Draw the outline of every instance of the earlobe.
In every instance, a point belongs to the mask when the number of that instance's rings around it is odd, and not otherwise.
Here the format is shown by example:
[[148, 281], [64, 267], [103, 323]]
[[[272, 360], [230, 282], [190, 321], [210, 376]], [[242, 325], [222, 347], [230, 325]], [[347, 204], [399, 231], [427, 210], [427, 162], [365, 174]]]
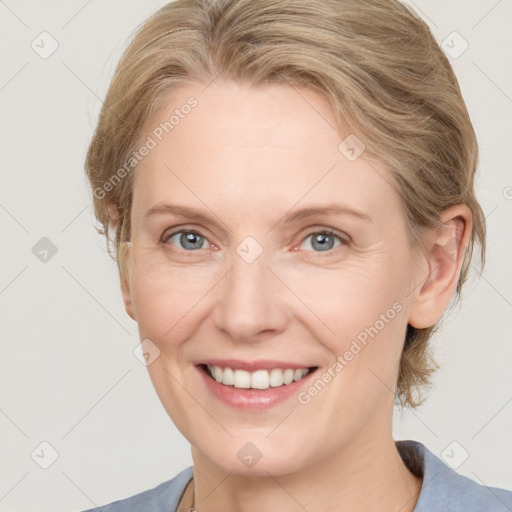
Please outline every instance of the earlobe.
[[419, 275], [413, 295], [409, 315], [409, 325], [418, 328], [427, 328], [433, 326], [440, 320], [452, 297], [458, 281], [473, 226], [471, 212], [467, 206], [462, 204], [453, 206], [443, 211], [440, 221], [442, 225], [439, 229], [430, 232], [429, 250], [425, 257], [427, 258], [426, 265], [428, 270], [427, 274]]
[[133, 306], [129, 286], [126, 280], [121, 277], [121, 291], [126, 312], [136, 322], [136, 318], [134, 313]]
[[[123, 275], [121, 271], [119, 272], [121, 291], [123, 300], [126, 312], [132, 319], [136, 321], [133, 305], [131, 297], [129, 284], [128, 281], [128, 277]], [[116, 231], [118, 229], [120, 220], [121, 220], [121, 215], [116, 205], [112, 203], [108, 203], [106, 207], [112, 228]]]
[[117, 229], [119, 222], [121, 218], [121, 215], [116, 205], [112, 203], [108, 203], [106, 207], [110, 221], [111, 224], [114, 229]]

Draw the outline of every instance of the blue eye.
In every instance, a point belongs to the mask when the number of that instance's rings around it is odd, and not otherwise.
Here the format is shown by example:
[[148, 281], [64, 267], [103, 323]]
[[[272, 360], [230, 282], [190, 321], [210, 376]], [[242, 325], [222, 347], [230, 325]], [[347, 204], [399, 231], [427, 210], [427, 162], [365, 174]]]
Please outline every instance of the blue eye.
[[[211, 245], [206, 237], [195, 231], [189, 230], [181, 230], [164, 237], [163, 242], [166, 243], [176, 238], [177, 242], [171, 242], [172, 245], [185, 250], [191, 252], [206, 248]], [[330, 230], [321, 230], [310, 233], [307, 237], [303, 239], [302, 244], [311, 238], [310, 247], [314, 252], [325, 252], [342, 245], [346, 244], [347, 240], [343, 239], [341, 236]], [[338, 241], [337, 246], [335, 241]]]
[[302, 243], [311, 238], [310, 246], [317, 252], [323, 252], [328, 251], [334, 248], [336, 238], [340, 243], [336, 247], [346, 243], [340, 236], [333, 232], [328, 230], [323, 230], [321, 231], [317, 231], [310, 234], [304, 239]]
[[171, 240], [179, 235], [178, 241], [181, 247], [182, 248], [188, 250], [195, 250], [204, 248], [209, 245], [207, 239], [198, 233], [194, 231], [187, 231], [183, 230], [174, 233], [165, 238], [165, 242]]

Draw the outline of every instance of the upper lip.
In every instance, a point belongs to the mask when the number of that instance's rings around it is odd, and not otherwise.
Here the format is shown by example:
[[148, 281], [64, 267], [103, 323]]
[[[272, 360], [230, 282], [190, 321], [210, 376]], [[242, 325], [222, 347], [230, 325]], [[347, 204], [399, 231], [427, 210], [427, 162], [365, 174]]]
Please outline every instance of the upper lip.
[[196, 362], [196, 365], [205, 365], [225, 367], [244, 370], [251, 372], [264, 369], [273, 369], [277, 368], [282, 369], [301, 369], [314, 367], [311, 365], [286, 361], [268, 360], [260, 360], [246, 361], [235, 359], [205, 359]]

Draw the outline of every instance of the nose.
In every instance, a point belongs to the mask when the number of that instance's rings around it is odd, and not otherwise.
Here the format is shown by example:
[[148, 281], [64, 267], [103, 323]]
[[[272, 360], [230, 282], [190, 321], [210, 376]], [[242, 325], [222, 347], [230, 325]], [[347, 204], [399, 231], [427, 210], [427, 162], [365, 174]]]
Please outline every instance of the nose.
[[291, 309], [285, 306], [284, 301], [285, 288], [278, 278], [268, 266], [268, 261], [264, 251], [254, 262], [249, 262], [234, 251], [231, 260], [231, 266], [226, 276], [220, 284], [221, 292], [214, 316], [216, 327], [229, 335], [233, 339], [239, 341], [254, 342], [285, 331]]

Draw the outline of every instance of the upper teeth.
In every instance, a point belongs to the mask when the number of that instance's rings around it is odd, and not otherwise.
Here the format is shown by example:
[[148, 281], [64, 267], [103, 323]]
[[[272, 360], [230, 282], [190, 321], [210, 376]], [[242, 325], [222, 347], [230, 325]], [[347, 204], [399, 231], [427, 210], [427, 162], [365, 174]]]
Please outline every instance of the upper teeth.
[[276, 387], [286, 385], [301, 379], [309, 372], [309, 368], [297, 369], [286, 369], [258, 370], [253, 372], [225, 367], [207, 365], [209, 372], [216, 381], [225, 385], [231, 385], [237, 388], [245, 388], [266, 389], [270, 387]]

